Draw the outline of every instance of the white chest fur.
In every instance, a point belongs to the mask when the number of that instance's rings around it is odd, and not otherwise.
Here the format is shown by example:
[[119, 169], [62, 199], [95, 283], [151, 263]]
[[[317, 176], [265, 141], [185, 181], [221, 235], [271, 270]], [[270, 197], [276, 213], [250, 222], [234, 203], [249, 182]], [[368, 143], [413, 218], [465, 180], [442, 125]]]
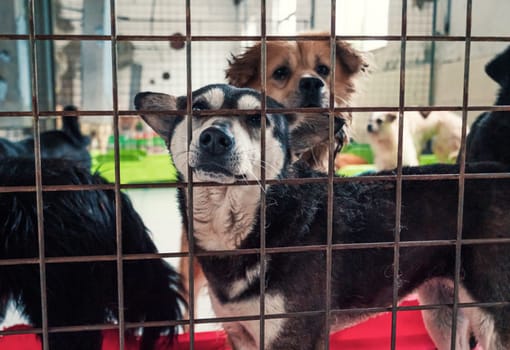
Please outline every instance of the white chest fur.
[[238, 248], [240, 244], [246, 237], [252, 229], [255, 222], [259, 205], [260, 195], [260, 188], [257, 186], [231, 186], [227, 187], [197, 187], [193, 189], [193, 204], [194, 234], [195, 242], [202, 248], [206, 250], [229, 250]]
[[[241, 350], [256, 350], [260, 349], [260, 320], [251, 320], [245, 321], [230, 322], [223, 324], [223, 326], [235, 348]], [[217, 317], [256, 316], [260, 315], [260, 306], [259, 297], [250, 298], [241, 302], [236, 302], [221, 304], [211, 291], [210, 296], [213, 309]], [[269, 319], [264, 321], [264, 349], [268, 349], [278, 336], [285, 323], [286, 319]], [[285, 303], [282, 294], [272, 294], [266, 293], [264, 297], [265, 305], [265, 309], [264, 313], [267, 315], [285, 313]]]

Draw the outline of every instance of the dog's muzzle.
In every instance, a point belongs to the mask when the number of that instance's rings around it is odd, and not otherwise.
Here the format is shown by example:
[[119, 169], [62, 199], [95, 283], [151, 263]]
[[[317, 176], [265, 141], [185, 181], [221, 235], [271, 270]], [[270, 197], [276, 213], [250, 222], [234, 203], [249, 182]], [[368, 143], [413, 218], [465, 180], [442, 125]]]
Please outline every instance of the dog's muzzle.
[[212, 156], [220, 156], [224, 155], [232, 150], [234, 143], [234, 139], [232, 135], [227, 131], [221, 128], [217, 127], [210, 127], [200, 133], [199, 142], [200, 150], [207, 153]]
[[321, 91], [324, 86], [323, 80], [313, 77], [306, 77], [300, 79], [299, 86], [299, 90], [301, 94], [301, 107], [322, 107], [322, 91]]
[[232, 154], [234, 150], [235, 140], [229, 129], [221, 126], [212, 126], [200, 132], [198, 143], [199, 154], [194, 163], [193, 168], [197, 171], [211, 175], [215, 174], [230, 177], [235, 177], [235, 170], [237, 165], [233, 163], [233, 158]]

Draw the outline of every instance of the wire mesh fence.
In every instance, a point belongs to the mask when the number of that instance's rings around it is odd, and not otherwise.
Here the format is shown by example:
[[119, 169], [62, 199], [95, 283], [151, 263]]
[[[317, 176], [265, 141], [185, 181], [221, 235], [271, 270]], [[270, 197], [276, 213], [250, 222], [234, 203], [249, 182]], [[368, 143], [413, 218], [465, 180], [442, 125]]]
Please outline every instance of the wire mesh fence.
[[[392, 312], [391, 349], [397, 348], [397, 319], [399, 312], [440, 308], [444, 305], [400, 306], [398, 291], [401, 250], [416, 247], [451, 247], [455, 249], [455, 263], [453, 315], [463, 308], [508, 306], [508, 302], [481, 301], [465, 304], [459, 302], [458, 295], [462, 272], [460, 263], [462, 246], [509, 244], [509, 238], [467, 239], [462, 237], [465, 180], [470, 179], [495, 179], [510, 178], [510, 174], [466, 174], [464, 146], [460, 154], [460, 170], [458, 174], [403, 175], [403, 147], [400, 141], [395, 173], [377, 177], [377, 181], [388, 181], [396, 184], [394, 241], [358, 243], [333, 243], [333, 189], [337, 183], [374, 181], [374, 176], [335, 177], [334, 156], [330, 151], [327, 178], [267, 180], [263, 171], [260, 181], [237, 183], [231, 186], [298, 184], [317, 182], [327, 184], [327, 244], [292, 247], [267, 247], [265, 239], [265, 190], [260, 193], [260, 248], [211, 252], [195, 251], [192, 237], [189, 251], [163, 251], [159, 253], [129, 254], [122, 249], [123, 222], [121, 193], [126, 190], [180, 188], [192, 198], [193, 188], [219, 185], [214, 183], [170, 181], [167, 177], [151, 183], [143, 177], [128, 180], [128, 171], [121, 167], [132, 157], [140, 157], [140, 148], [145, 153], [166, 154], [165, 146], [140, 121], [132, 105], [135, 93], [146, 90], [163, 91], [187, 96], [188, 108], [180, 114], [192, 115], [192, 91], [208, 83], [224, 81], [229, 56], [256, 42], [261, 42], [261, 62], [267, 62], [267, 43], [274, 41], [327, 41], [333, 48], [337, 40], [349, 40], [359, 47], [377, 46], [371, 50], [378, 68], [361, 97], [348, 106], [335, 106], [335, 88], [330, 86], [329, 107], [305, 109], [288, 108], [274, 110], [266, 107], [267, 83], [263, 77], [261, 114], [288, 112], [326, 113], [329, 117], [330, 145], [334, 144], [333, 123], [335, 115], [346, 112], [353, 113], [354, 120], [375, 111], [389, 111], [398, 113], [399, 141], [403, 139], [405, 111], [452, 111], [462, 114], [462, 145], [466, 142], [469, 121], [482, 111], [510, 110], [509, 106], [497, 106], [492, 103], [493, 93], [481, 97], [472, 76], [480, 77], [474, 65], [485, 61], [510, 42], [510, 35], [504, 29], [483, 31], [477, 11], [487, 12], [481, 0], [447, 1], [387, 1], [388, 20], [382, 33], [364, 23], [365, 27], [345, 30], [346, 11], [355, 11], [351, 1], [336, 0], [326, 1], [221, 1], [213, 6], [208, 1], [147, 1], [125, 0], [97, 1], [9, 1], [5, 9], [13, 23], [0, 31], [0, 65], [1, 79], [12, 85], [3, 98], [0, 86], [0, 124], [5, 136], [14, 139], [22, 137], [11, 130], [29, 131], [34, 140], [35, 185], [0, 186], [0, 193], [35, 193], [38, 220], [37, 227], [38, 254], [29, 258], [0, 258], [0, 267], [38, 265], [41, 295], [42, 327], [33, 329], [0, 331], [0, 336], [31, 333], [41, 335], [43, 349], [49, 349], [48, 335], [52, 333], [115, 329], [119, 331], [119, 350], [126, 347], [125, 330], [166, 325], [190, 326], [190, 348], [194, 349], [195, 328], [201, 324], [255, 320], [260, 322], [260, 345], [264, 347], [267, 320], [318, 316], [324, 316], [325, 328], [329, 329], [334, 316], [354, 311], [332, 308], [329, 301], [320, 309], [288, 313], [267, 314], [265, 306], [265, 260], [270, 255], [318, 252], [325, 255], [326, 301], [331, 299], [332, 255], [337, 251], [371, 249], [393, 249], [392, 286], [392, 305], [357, 308], [358, 313]], [[116, 286], [124, 286], [124, 262], [166, 258], [192, 259], [197, 256], [236, 256], [257, 255], [260, 262], [260, 308], [258, 314], [235, 317], [195, 318], [194, 271], [190, 263], [189, 300], [189, 320], [162, 320], [135, 323], [126, 321], [123, 287], [116, 290], [119, 314], [116, 320], [99, 324], [49, 326], [47, 308], [47, 267], [53, 264], [107, 261], [116, 263]], [[115, 192], [116, 232], [116, 254], [46, 257], [43, 207], [46, 192], [107, 190]], [[109, 183], [84, 185], [51, 185], [43, 184], [40, 135], [60, 116], [68, 117], [80, 115], [83, 129], [95, 136], [94, 150], [100, 158], [110, 160]], [[401, 239], [402, 181], [433, 181], [446, 179], [457, 181], [458, 191], [456, 239], [407, 241]], [[455, 69], [448, 77], [455, 89], [447, 88], [441, 76], [448, 68]], [[301, 35], [304, 30], [327, 30], [328, 36]], [[244, 110], [214, 111], [235, 116], [251, 112]], [[263, 163], [266, 152], [266, 139], [262, 136], [260, 153]], [[67, 104], [79, 106], [79, 111], [71, 112], [61, 110]], [[193, 212], [191, 208], [186, 215], [193, 233]], [[180, 223], [175, 222], [171, 234], [180, 234]], [[190, 117], [188, 119], [188, 141], [192, 138]], [[266, 65], [262, 63], [260, 76], [266, 77]], [[371, 2], [365, 1], [365, 8], [357, 10], [368, 12]], [[452, 330], [456, 330], [457, 318], [452, 317]], [[43, 21], [43, 13], [53, 14]], [[331, 58], [335, 60], [335, 50], [331, 50]], [[327, 336], [324, 348], [330, 348]], [[12, 87], [13, 79], [20, 81]]]

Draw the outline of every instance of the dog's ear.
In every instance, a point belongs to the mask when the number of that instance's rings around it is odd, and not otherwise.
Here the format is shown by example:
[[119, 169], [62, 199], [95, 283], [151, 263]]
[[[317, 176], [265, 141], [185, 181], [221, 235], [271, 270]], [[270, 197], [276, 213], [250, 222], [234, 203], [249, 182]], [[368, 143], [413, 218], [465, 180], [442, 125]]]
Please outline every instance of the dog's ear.
[[360, 52], [354, 48], [348, 43], [344, 41], [337, 41], [336, 48], [336, 58], [342, 67], [348, 75], [354, 75], [361, 72], [365, 72], [368, 68], [368, 64], [361, 52]]
[[386, 120], [389, 122], [394, 122], [397, 118], [397, 114], [393, 113], [387, 113], [386, 116]]
[[421, 111], [419, 112], [421, 116], [425, 119], [430, 115], [431, 111]]
[[485, 71], [491, 78], [501, 86], [503, 86], [508, 83], [510, 75], [510, 46], [504, 52], [498, 55], [488, 63], [485, 67]]
[[[183, 117], [178, 115], [172, 114], [172, 112], [183, 107], [177, 105], [183, 103], [181, 98], [177, 98], [163, 93], [141, 92], [136, 95], [134, 100], [135, 108], [142, 112], [141, 117], [155, 132], [163, 138], [168, 146], [170, 137], [176, 124]], [[161, 112], [166, 111], [169, 113], [159, 114], [161, 113], [151, 114], [150, 111], [154, 111]]]
[[229, 66], [224, 73], [229, 84], [239, 87], [245, 87], [250, 85], [250, 83], [259, 78], [260, 69], [259, 65], [261, 53], [261, 45], [259, 43], [247, 49], [244, 53], [235, 56], [234, 54], [228, 62]]

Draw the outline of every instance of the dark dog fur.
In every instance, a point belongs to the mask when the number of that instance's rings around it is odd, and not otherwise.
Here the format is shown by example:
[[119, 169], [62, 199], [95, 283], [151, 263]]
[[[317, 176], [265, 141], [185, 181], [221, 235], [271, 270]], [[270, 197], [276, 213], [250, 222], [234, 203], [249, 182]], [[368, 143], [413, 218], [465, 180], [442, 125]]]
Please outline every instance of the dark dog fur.
[[[355, 80], [360, 73], [366, 71], [368, 65], [362, 54], [345, 41], [338, 40], [335, 46], [336, 62], [332, 65], [329, 33], [307, 33], [321, 37], [326, 40], [282, 41], [267, 41], [266, 64], [267, 83], [265, 87], [267, 95], [280, 103], [274, 106], [290, 108], [329, 107], [330, 87], [332, 78], [331, 69], [335, 65], [335, 106], [345, 106], [349, 104], [352, 95], [355, 91]], [[327, 113], [324, 113], [325, 118], [317, 118], [316, 113], [301, 115], [300, 127], [294, 131], [295, 137], [292, 138], [294, 153], [291, 158], [304, 160], [314, 168], [327, 172], [329, 167], [329, 153], [336, 155], [349, 138], [350, 113], [338, 113], [334, 119], [334, 133], [335, 145], [332, 151], [327, 137], [322, 136], [329, 131]], [[248, 48], [241, 54], [232, 57], [224, 76], [229, 83], [238, 87], [247, 87], [261, 90], [262, 86], [261, 71], [261, 54], [262, 46], [260, 42]], [[205, 282], [198, 263], [194, 260], [194, 301], [198, 299], [198, 294]], [[180, 271], [187, 289], [190, 276], [188, 274], [189, 268], [187, 258], [180, 261]], [[306, 143], [313, 143], [314, 147], [300, 144], [303, 139], [299, 134], [309, 135], [317, 135], [315, 142], [308, 137]], [[187, 235], [184, 231], [181, 240], [181, 251], [189, 251]]]
[[[466, 139], [466, 162], [495, 161], [510, 164], [510, 141], [508, 137], [510, 130], [510, 113], [506, 111], [483, 112], [472, 124]], [[485, 66], [485, 70], [489, 77], [501, 86], [495, 104], [500, 105], [510, 105], [510, 67], [510, 46], [505, 51], [499, 54]], [[430, 282], [425, 288], [419, 290], [420, 300], [424, 299], [433, 304], [452, 302], [453, 294], [453, 285], [445, 284], [442, 280], [435, 284]], [[438, 320], [450, 318], [451, 314], [451, 308], [445, 308], [442, 313], [435, 310], [423, 312], [425, 324], [429, 328]], [[449, 337], [445, 337], [444, 331], [430, 331], [431, 335], [436, 333], [436, 338], [448, 341]], [[457, 342], [466, 341], [459, 337], [459, 327], [464, 322], [458, 321]], [[476, 340], [470, 336], [471, 349], [475, 348]], [[461, 153], [458, 154], [457, 163], [461, 158]], [[431, 318], [437, 320], [434, 322], [428, 322]], [[427, 313], [435, 314], [435, 316], [427, 315]]]
[[[81, 166], [90, 170], [91, 162], [90, 154], [86, 151], [91, 139], [81, 133], [78, 118], [77, 116], [64, 115], [62, 119], [63, 126], [62, 130], [51, 130], [40, 133], [41, 157], [46, 158], [66, 159], [76, 161]], [[0, 138], [0, 159], [7, 157], [33, 157], [34, 153], [34, 138], [29, 138], [16, 142], [12, 142], [4, 138]], [[67, 106], [64, 110], [74, 111], [77, 109], [73, 106]]]
[[[249, 156], [252, 166], [249, 175], [242, 173], [245, 156], [237, 147], [247, 142], [259, 147], [260, 121], [245, 117], [192, 117], [192, 138], [188, 147], [185, 117], [172, 114], [172, 109], [185, 107], [185, 98], [177, 99], [163, 94], [143, 93], [136, 96], [135, 104], [145, 120], [165, 139], [183, 180], [188, 181], [187, 170], [191, 166], [194, 181], [214, 181], [223, 185], [195, 187], [193, 191], [194, 241], [198, 252], [205, 251], [258, 248], [260, 244], [260, 188], [256, 186], [227, 186], [237, 180], [253, 180], [261, 170], [259, 161]], [[333, 310], [372, 307], [385, 307], [392, 305], [394, 248], [346, 249], [332, 251], [331, 300], [326, 300], [326, 251], [267, 254], [265, 262], [265, 314], [274, 314], [323, 310], [328, 301]], [[333, 198], [333, 244], [385, 242], [394, 242], [397, 182], [379, 179], [335, 183]], [[323, 183], [305, 183], [297, 185], [276, 184], [266, 187], [265, 240], [267, 248], [326, 244], [327, 230], [327, 185]], [[457, 233], [459, 187], [457, 178], [436, 180], [403, 180], [402, 189], [401, 241], [455, 240]], [[259, 313], [261, 267], [258, 254], [227, 256], [219, 254], [214, 256], [200, 256], [199, 260], [207, 277], [214, 311], [220, 317], [253, 315]], [[464, 244], [461, 249], [461, 283], [459, 290], [459, 302], [501, 302], [510, 299], [510, 286], [506, 282], [510, 277], [510, 248], [509, 244]], [[466, 179], [463, 213], [462, 237], [466, 239], [494, 238], [510, 238], [510, 179]], [[455, 245], [426, 246], [399, 247], [398, 297], [404, 297], [432, 279], [439, 278], [451, 282], [455, 272]], [[325, 176], [301, 161], [290, 163], [293, 120], [278, 114], [267, 115], [265, 171], [267, 178], [316, 178]], [[265, 349], [319, 349], [330, 330], [325, 329], [325, 316], [314, 314], [300, 317], [265, 319]], [[472, 330], [484, 349], [506, 349], [510, 347], [510, 306], [501, 306], [496, 308], [462, 308]], [[253, 97], [259, 96], [256, 91], [215, 84], [193, 92], [193, 103], [204, 109], [246, 108], [246, 100], [254, 109]], [[224, 326], [235, 349], [260, 349], [259, 320], [228, 322]], [[373, 313], [355, 311], [332, 313], [331, 324], [334, 329], [343, 329], [368, 317]], [[458, 165], [434, 165], [432, 166], [403, 168], [404, 175], [455, 174], [459, 172]], [[467, 164], [467, 173], [510, 172], [510, 167], [497, 163]], [[182, 214], [186, 218], [188, 198], [185, 191], [180, 191]], [[152, 114], [151, 110], [160, 111], [168, 110], [168, 115]]]
[[[510, 132], [510, 111], [493, 111], [482, 113], [473, 123], [466, 139], [466, 162], [481, 161], [496, 161], [505, 163], [510, 165], [510, 140], [508, 136]], [[510, 105], [510, 45], [506, 50], [498, 55], [487, 64], [485, 68], [486, 73], [493, 80], [501, 86], [496, 100], [494, 105]], [[472, 345], [477, 344], [473, 337], [470, 341]], [[458, 159], [460, 162], [460, 153]]]
[[[483, 160], [500, 161], [510, 165], [510, 111], [492, 111], [481, 114], [472, 125], [471, 130], [467, 137], [466, 146], [466, 161], [479, 161]], [[510, 45], [506, 50], [498, 55], [486, 65], [485, 71], [493, 80], [499, 84], [500, 88], [495, 104], [498, 105], [510, 105]]]
[[[116, 219], [114, 191], [110, 190], [43, 191], [44, 243], [46, 257], [74, 257], [94, 255], [116, 255]], [[49, 327], [87, 325], [108, 323], [118, 319], [117, 269], [115, 261], [96, 261], [98, 262], [56, 263], [46, 263], [46, 271], [48, 323]], [[124, 315], [127, 322], [176, 320], [180, 318], [180, 282], [177, 274], [167, 263], [160, 259], [127, 261], [123, 262], [124, 283]], [[38, 258], [36, 196], [34, 192], [0, 193], [0, 259]], [[42, 327], [40, 278], [38, 264], [18, 265], [0, 265], [0, 320], [4, 315], [7, 301], [11, 298], [33, 326]], [[121, 193], [122, 223], [122, 249], [125, 254], [157, 252], [148, 231], [126, 195]], [[74, 185], [105, 184], [104, 180], [72, 162], [61, 160], [42, 160], [42, 180], [44, 185]], [[0, 186], [34, 186], [34, 159], [10, 158], [0, 161]], [[87, 350], [101, 349], [101, 331], [93, 330], [83, 332], [49, 333], [49, 343], [52, 350], [82, 349]], [[144, 328], [141, 349], [152, 349], [161, 332], [168, 332], [168, 340], [172, 340], [175, 333], [174, 327]]]

